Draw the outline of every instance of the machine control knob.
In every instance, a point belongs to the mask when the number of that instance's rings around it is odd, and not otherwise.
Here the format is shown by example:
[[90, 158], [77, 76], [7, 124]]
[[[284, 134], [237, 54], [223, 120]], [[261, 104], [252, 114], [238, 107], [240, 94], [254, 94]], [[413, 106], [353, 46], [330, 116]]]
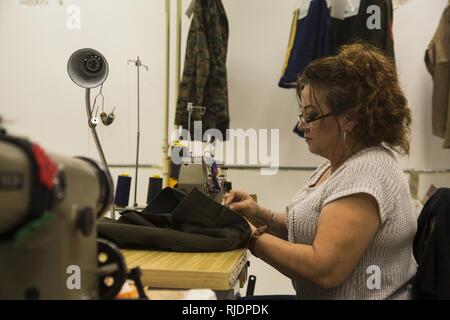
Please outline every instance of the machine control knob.
[[92, 233], [94, 225], [94, 212], [92, 208], [88, 207], [81, 209], [78, 212], [76, 222], [77, 227], [81, 232], [84, 236], [88, 236]]

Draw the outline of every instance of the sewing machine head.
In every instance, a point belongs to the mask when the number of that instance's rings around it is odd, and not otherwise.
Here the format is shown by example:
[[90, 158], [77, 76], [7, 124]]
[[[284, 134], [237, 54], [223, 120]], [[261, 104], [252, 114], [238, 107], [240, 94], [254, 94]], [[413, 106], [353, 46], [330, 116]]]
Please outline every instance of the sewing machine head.
[[192, 142], [190, 137], [192, 116], [197, 112], [197, 117], [201, 118], [205, 114], [206, 108], [203, 106], [196, 106], [191, 102], [187, 103], [188, 120], [188, 126], [185, 139], [183, 133], [183, 127], [179, 126], [178, 136], [185, 141], [175, 141], [175, 147], [172, 151], [172, 159], [177, 158], [182, 154], [182, 160], [177, 169], [179, 168], [177, 188], [190, 192], [195, 187], [206, 194], [211, 198], [220, 203], [225, 193], [231, 189], [231, 183], [226, 181], [225, 169], [214, 159], [215, 139], [208, 135], [206, 141], [209, 145], [209, 151], [199, 156], [195, 156], [192, 150]]
[[226, 180], [226, 168], [212, 158], [202, 156], [204, 157], [193, 157], [183, 158], [183, 161], [180, 166], [180, 170], [178, 180], [178, 184], [177, 188], [182, 189], [188, 192], [192, 190], [194, 187], [197, 188], [206, 194], [211, 198], [220, 203], [225, 193], [231, 189], [231, 183]]

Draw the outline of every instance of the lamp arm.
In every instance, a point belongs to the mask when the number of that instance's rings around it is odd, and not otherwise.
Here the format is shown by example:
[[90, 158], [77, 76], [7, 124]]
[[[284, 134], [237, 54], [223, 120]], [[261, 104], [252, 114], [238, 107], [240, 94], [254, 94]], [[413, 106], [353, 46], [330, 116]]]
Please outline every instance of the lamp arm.
[[91, 109], [90, 94], [90, 89], [86, 87], [85, 92], [85, 99], [86, 109], [89, 127], [90, 127], [96, 147], [102, 163], [108, 175], [112, 182], [112, 177], [102, 148], [97, 134], [96, 128], [90, 125], [90, 121], [92, 117]]

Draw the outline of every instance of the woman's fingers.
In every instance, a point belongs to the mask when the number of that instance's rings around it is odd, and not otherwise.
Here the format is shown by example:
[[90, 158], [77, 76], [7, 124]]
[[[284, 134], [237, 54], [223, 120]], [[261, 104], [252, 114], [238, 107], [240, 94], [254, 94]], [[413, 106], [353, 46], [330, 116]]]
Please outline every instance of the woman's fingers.
[[222, 201], [222, 205], [229, 207], [232, 203], [241, 201], [241, 200], [245, 198], [246, 193], [242, 191], [236, 190], [231, 190], [229, 193], [225, 194], [225, 195]]
[[232, 210], [237, 211], [241, 211], [250, 207], [250, 201], [248, 200], [243, 200], [245, 201], [235, 202], [233, 203], [228, 207]]
[[229, 205], [233, 202], [235, 193], [232, 189], [230, 192], [225, 194], [222, 201], [222, 205], [226, 206], [224, 207], [229, 207]]

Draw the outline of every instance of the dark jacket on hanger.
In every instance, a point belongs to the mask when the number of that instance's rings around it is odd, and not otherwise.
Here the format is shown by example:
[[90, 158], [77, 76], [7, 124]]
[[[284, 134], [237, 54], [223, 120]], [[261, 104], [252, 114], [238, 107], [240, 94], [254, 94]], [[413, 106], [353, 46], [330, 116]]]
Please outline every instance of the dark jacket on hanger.
[[433, 79], [434, 83], [432, 101], [432, 131], [434, 135], [444, 139], [443, 148], [450, 148], [450, 0], [441, 18], [437, 29], [426, 51], [425, 60], [426, 66]]
[[211, 128], [220, 130], [225, 140], [226, 131], [229, 127], [229, 116], [226, 62], [229, 30], [227, 16], [221, 0], [196, 0], [188, 36], [183, 76], [180, 85], [175, 118], [175, 124], [187, 129], [188, 115], [186, 108], [188, 103], [192, 102], [194, 106], [205, 107], [207, 112], [202, 116], [199, 111], [194, 111], [191, 121], [191, 136], [193, 140], [193, 122], [202, 120], [202, 133]]
[[[361, 0], [358, 14], [354, 16], [343, 19], [343, 20], [331, 17], [330, 27], [331, 27], [331, 43], [333, 51], [336, 53], [342, 45], [351, 43], [357, 40], [361, 40], [378, 47], [383, 50], [387, 57], [389, 57], [395, 64], [395, 59], [392, 26], [393, 28], [393, 8], [391, 0]], [[367, 8], [372, 5], [375, 5], [379, 7], [381, 12], [381, 29], [369, 29], [367, 26], [367, 21], [374, 13], [367, 13]]]
[[100, 237], [108, 239], [114, 242], [122, 248], [170, 250], [184, 252], [215, 252], [233, 250], [247, 245], [251, 232], [250, 227], [244, 218], [211, 199], [199, 190], [194, 188], [187, 196], [181, 191], [170, 188], [164, 188], [142, 212], [128, 210], [121, 213], [121, 216], [117, 222], [109, 219], [102, 219], [98, 224], [98, 232]]
[[295, 10], [291, 28], [291, 33], [286, 56], [282, 72], [282, 76], [279, 82], [279, 86], [285, 88], [296, 88], [296, 83], [298, 77], [309, 63], [318, 58], [330, 55], [331, 53], [329, 31], [329, 25], [330, 19], [326, 1], [324, 0], [313, 0], [310, 5], [307, 16], [299, 20], [300, 10]]
[[427, 202], [422, 210], [418, 220], [418, 229], [414, 241], [414, 256], [418, 265], [417, 273], [413, 283], [413, 288], [412, 293], [414, 299], [450, 299], [450, 188], [439, 188]]

